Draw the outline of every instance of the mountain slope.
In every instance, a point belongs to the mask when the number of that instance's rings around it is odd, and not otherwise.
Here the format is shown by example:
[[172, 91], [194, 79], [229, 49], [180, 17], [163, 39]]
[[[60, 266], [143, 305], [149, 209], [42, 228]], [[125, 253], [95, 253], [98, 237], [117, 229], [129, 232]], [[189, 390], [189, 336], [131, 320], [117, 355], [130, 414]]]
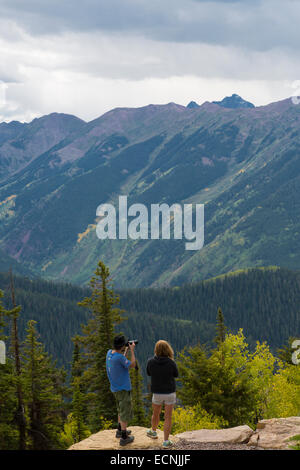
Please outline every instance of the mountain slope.
[[2, 146], [6, 141], [15, 139], [22, 131], [26, 125], [21, 123], [17, 121], [12, 121], [8, 123], [4, 122], [0, 124], [0, 145]]
[[52, 147], [68, 135], [74, 132], [78, 132], [84, 121], [74, 116], [63, 114], [55, 113], [35, 119], [30, 123], [21, 124], [16, 122], [6, 123], [0, 123], [0, 181], [7, 179], [8, 176], [18, 171], [27, 165], [32, 160]]
[[[298, 191], [300, 181], [299, 142], [300, 109], [288, 99], [262, 107], [230, 109], [211, 103], [205, 103], [197, 108], [191, 109], [172, 103], [157, 106], [153, 105], [135, 109], [116, 109], [89, 123], [85, 124], [28, 164], [14, 176], [4, 182], [0, 190], [0, 247], [10, 256], [34, 273], [48, 278], [66, 280], [83, 284], [89, 279], [92, 265], [101, 257], [110, 267], [117, 286], [123, 287], [175, 285], [207, 278], [242, 267], [277, 265], [294, 268], [300, 267], [299, 233], [300, 225]], [[117, 203], [119, 194], [128, 194], [128, 204], [137, 203], [149, 204], [160, 203], [205, 203], [205, 243], [202, 251], [185, 251], [184, 240], [99, 240], [95, 233], [97, 205], [104, 202]]]

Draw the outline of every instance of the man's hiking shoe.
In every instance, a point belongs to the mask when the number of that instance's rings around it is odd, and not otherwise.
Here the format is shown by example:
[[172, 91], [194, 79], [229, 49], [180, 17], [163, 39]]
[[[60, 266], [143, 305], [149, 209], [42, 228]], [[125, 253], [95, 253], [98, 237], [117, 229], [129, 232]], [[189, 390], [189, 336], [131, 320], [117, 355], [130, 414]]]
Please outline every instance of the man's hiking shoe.
[[164, 448], [169, 448], [173, 446], [175, 444], [170, 440], [166, 440], [168, 441], [164, 441], [162, 445], [163, 445]]
[[120, 446], [124, 446], [133, 442], [134, 440], [134, 436], [130, 436], [126, 435], [128, 436], [124, 439], [122, 437], [120, 440]]
[[[117, 428], [116, 434], [116, 438], [121, 438], [122, 436], [122, 431], [118, 429]], [[127, 430], [126, 433], [127, 431], [127, 436], [131, 434], [131, 430]]]
[[157, 439], [158, 437], [157, 432], [152, 430], [153, 429], [149, 429], [147, 432], [147, 436], [153, 439]]

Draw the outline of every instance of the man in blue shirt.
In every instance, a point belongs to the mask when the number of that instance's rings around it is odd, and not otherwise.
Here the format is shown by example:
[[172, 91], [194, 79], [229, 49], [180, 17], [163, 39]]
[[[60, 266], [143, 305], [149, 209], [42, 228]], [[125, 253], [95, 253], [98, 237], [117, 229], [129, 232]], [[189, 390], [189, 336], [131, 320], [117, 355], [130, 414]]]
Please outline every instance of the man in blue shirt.
[[131, 362], [126, 357], [128, 350], [126, 339], [123, 335], [119, 335], [114, 338], [113, 350], [109, 350], [106, 357], [106, 368], [111, 390], [113, 393], [116, 401], [118, 413], [118, 429], [116, 433], [116, 437], [120, 437], [120, 445], [123, 446], [133, 442], [134, 437], [129, 434], [132, 432], [127, 430], [127, 424], [132, 418], [131, 387], [129, 369], [135, 367], [136, 363], [134, 351], [135, 345], [134, 343], [129, 343], [129, 347], [131, 352]]

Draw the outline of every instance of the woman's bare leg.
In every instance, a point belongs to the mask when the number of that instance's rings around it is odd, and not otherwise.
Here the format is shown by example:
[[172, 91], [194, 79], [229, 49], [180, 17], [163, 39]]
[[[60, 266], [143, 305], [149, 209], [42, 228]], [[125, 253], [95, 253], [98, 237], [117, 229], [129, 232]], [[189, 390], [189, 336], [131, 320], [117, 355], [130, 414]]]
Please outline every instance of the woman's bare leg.
[[160, 415], [162, 406], [161, 405], [157, 405], [153, 403], [152, 404], [153, 412], [151, 421], [152, 425], [152, 430], [155, 431], [156, 431], [157, 428], [160, 420]]
[[172, 420], [172, 413], [174, 405], [167, 405], [166, 403], [165, 408], [165, 412], [164, 416], [165, 420], [164, 421], [164, 439], [166, 442], [169, 438], [170, 432], [171, 432]]

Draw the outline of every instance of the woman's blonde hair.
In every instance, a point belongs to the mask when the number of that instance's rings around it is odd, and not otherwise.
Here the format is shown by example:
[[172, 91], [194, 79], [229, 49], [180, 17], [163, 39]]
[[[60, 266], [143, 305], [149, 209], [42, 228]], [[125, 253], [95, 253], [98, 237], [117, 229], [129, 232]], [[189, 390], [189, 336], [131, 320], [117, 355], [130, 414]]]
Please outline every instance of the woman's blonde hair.
[[174, 357], [174, 352], [171, 346], [167, 341], [163, 340], [160, 340], [155, 344], [154, 353], [157, 356], [162, 356], [171, 358], [173, 361]]

